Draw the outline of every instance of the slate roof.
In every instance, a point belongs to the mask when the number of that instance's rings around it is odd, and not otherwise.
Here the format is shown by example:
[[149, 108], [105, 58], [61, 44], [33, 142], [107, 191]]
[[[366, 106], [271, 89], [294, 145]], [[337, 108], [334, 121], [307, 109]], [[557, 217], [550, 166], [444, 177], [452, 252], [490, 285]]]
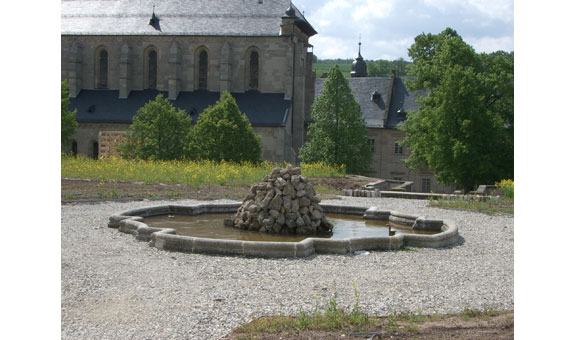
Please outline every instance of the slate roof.
[[[355, 99], [360, 106], [362, 114], [368, 128], [388, 128], [393, 129], [397, 128], [398, 124], [406, 119], [405, 114], [406, 110], [417, 110], [419, 105], [416, 101], [418, 93], [412, 93], [408, 91], [402, 79], [396, 77], [393, 82], [391, 77], [357, 77], [355, 78], [347, 78]], [[388, 91], [391, 86], [393, 86], [390, 108], [387, 121], [384, 127], [383, 121], [385, 112]], [[320, 95], [326, 78], [318, 78], [315, 83], [315, 99]], [[377, 91], [382, 96], [377, 100], [372, 102], [372, 92]]]
[[[263, 0], [261, 4], [256, 0], [97, 0], [61, 0], [61, 35], [217, 35], [240, 36], [278, 36], [280, 32], [281, 19], [290, 5], [290, 0]], [[317, 33], [298, 9], [294, 6], [296, 18], [296, 24], [311, 36]], [[159, 30], [149, 25], [153, 10], [159, 20]]]
[[[128, 99], [119, 99], [119, 90], [82, 90], [76, 98], [71, 98], [70, 103], [71, 110], [77, 109], [76, 118], [78, 122], [89, 123], [130, 123], [137, 110], [156, 97], [160, 93], [167, 97], [167, 92], [152, 90], [131, 91]], [[290, 100], [284, 100], [284, 94], [268, 93], [261, 93], [253, 91], [241, 93], [232, 93], [241, 112], [246, 114], [252, 126], [271, 127], [285, 126], [286, 121], [291, 104]], [[176, 100], [170, 100], [176, 107], [184, 110], [190, 114], [195, 124], [199, 115], [206, 108], [216, 103], [220, 96], [220, 92], [211, 92], [203, 90], [189, 92], [181, 92]]]

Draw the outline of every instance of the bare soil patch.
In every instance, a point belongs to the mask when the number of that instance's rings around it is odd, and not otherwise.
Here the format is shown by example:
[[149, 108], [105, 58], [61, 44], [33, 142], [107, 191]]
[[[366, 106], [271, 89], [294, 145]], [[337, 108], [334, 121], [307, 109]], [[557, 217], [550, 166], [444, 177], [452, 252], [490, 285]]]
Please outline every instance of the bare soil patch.
[[[61, 183], [61, 201], [73, 201], [104, 199], [119, 199], [182, 198], [203, 200], [224, 199], [243, 199], [251, 187], [240, 187], [209, 185], [197, 186], [182, 184], [147, 183], [132, 181], [104, 181], [97, 179], [74, 179], [62, 178]], [[340, 193], [344, 189], [358, 189], [374, 179], [358, 176], [347, 176], [340, 178], [309, 178], [313, 186], [320, 185], [330, 190], [331, 194]]]
[[268, 340], [276, 339], [293, 340], [348, 339], [401, 339], [436, 340], [447, 339], [470, 340], [505, 340], [514, 338], [514, 311], [509, 311], [488, 314], [475, 317], [469, 317], [464, 314], [456, 315], [437, 315], [432, 317], [418, 318], [414, 320], [394, 320], [386, 317], [375, 319], [375, 323], [366, 330], [359, 331], [350, 329], [336, 330], [287, 330], [265, 332], [256, 334], [252, 333], [244, 333], [239, 328], [224, 339], [231, 340], [247, 339]]

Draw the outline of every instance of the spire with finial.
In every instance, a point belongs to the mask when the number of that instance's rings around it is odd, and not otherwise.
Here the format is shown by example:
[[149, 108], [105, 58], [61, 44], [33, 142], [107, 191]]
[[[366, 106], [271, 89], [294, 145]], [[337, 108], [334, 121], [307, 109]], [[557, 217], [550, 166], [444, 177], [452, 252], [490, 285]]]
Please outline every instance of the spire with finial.
[[358, 54], [358, 58], [362, 58], [361, 53], [361, 33], [359, 33], [359, 41], [358, 43], [359, 47]]
[[352, 64], [351, 77], [367, 77], [367, 66], [361, 55], [361, 32], [359, 35], [359, 41], [358, 46], [359, 44], [358, 56]]
[[149, 25], [153, 27], [157, 30], [161, 30], [159, 24], [160, 20], [155, 14], [155, 4], [153, 4], [153, 13], [151, 18], [149, 22]]

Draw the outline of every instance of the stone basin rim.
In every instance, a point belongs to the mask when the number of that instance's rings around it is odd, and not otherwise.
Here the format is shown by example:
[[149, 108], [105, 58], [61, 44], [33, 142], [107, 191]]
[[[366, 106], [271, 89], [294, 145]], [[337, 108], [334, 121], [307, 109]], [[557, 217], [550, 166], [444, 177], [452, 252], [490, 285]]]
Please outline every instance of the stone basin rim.
[[[235, 213], [241, 203], [201, 203], [192, 205], [162, 205], [129, 210], [110, 216], [108, 227], [117, 229], [122, 232], [134, 235], [139, 240], [149, 242], [149, 245], [164, 250], [191, 253], [238, 256], [286, 258], [299, 258], [306, 257], [316, 254], [348, 254], [358, 251], [376, 251], [397, 250], [404, 246], [408, 247], [439, 248], [451, 246], [459, 243], [458, 228], [452, 220], [444, 220], [439, 233], [431, 235], [397, 233], [393, 236], [363, 237], [340, 239], [335, 240], [310, 237], [298, 242], [245, 241], [205, 238], [177, 235], [175, 230], [170, 228], [156, 228], [150, 227], [143, 221], [145, 217], [173, 214], [193, 215]], [[333, 204], [320, 204], [326, 213], [332, 213], [352, 215], [362, 215], [364, 219], [389, 220], [405, 225], [411, 225], [419, 218], [425, 218], [417, 216], [376, 207], [367, 208]], [[436, 223], [442, 220], [428, 220]]]

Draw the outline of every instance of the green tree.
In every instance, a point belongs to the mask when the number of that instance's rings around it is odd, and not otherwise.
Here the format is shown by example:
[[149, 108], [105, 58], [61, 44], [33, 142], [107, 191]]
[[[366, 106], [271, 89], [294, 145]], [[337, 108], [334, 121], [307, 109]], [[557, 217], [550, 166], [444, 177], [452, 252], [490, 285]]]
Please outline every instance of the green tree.
[[358, 104], [355, 100], [347, 81], [336, 64], [330, 71], [320, 95], [313, 103], [311, 116], [314, 122], [310, 124], [308, 132], [308, 140], [300, 150], [299, 156], [304, 163], [323, 162], [330, 164], [345, 164], [348, 173], [363, 173], [371, 166], [372, 152], [367, 141], [367, 128]]
[[455, 30], [448, 28], [438, 35], [422, 34], [416, 37], [408, 52], [413, 61], [413, 70], [416, 80], [407, 83], [411, 90], [429, 89], [429, 95], [420, 99], [421, 104], [417, 112], [410, 112], [401, 129], [407, 133], [402, 143], [411, 151], [406, 163], [412, 169], [426, 166], [435, 171], [438, 181], [445, 183], [455, 182], [459, 188], [470, 190], [478, 184], [490, 184], [505, 178], [513, 178], [513, 53], [500, 52], [489, 54], [476, 54], [472, 47], [465, 43]]
[[141, 108], [137, 112], [127, 133], [125, 142], [120, 145], [119, 149], [123, 157], [154, 160], [170, 160], [187, 158], [186, 150], [188, 142], [188, 136], [191, 129], [191, 120], [188, 114], [183, 110], [177, 110], [167, 98], [160, 94], [156, 98], [156, 99], [147, 103]]
[[217, 103], [209, 107], [200, 114], [197, 122], [192, 129], [189, 148], [194, 157], [198, 159], [221, 160], [239, 162], [244, 161], [257, 162], [262, 152], [261, 143], [261, 138], [255, 134], [246, 115], [240, 112], [235, 100], [229, 92], [224, 92]]
[[68, 146], [71, 142], [69, 138], [74, 132], [77, 126], [76, 115], [76, 110], [70, 111], [69, 107], [70, 101], [69, 90], [68, 86], [67, 81], [62, 81], [61, 84], [61, 146]]

